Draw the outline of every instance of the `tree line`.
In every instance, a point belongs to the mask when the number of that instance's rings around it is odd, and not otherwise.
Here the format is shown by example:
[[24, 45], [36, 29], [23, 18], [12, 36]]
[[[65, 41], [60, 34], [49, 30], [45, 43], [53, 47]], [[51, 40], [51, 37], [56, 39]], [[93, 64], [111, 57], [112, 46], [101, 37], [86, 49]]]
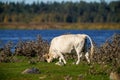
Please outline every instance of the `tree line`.
[[27, 23], [34, 22], [57, 22], [74, 23], [85, 23], [87, 22], [92, 23], [101, 22], [99, 23], [112, 22], [116, 22], [116, 23], [120, 22], [120, 1], [113, 1], [109, 3], [108, 3], [103, 0], [101, 0], [101, 2], [100, 3], [96, 2], [91, 2], [89, 3], [84, 1], [76, 2], [60, 2], [62, 3], [56, 2], [46, 2], [48, 3], [40, 2], [34, 2], [31, 4], [27, 4], [23, 1], [24, 2], [16, 2], [18, 3], [12, 2], [5, 2], [7, 3], [0, 2], [0, 21], [1, 23], [14, 22], [23, 22]]

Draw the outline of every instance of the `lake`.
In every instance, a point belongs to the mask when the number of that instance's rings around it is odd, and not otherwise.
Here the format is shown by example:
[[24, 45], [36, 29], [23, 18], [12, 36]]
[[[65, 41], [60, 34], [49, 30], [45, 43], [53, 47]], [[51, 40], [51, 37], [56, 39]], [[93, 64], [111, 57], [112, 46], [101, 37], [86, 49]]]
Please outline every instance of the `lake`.
[[49, 41], [48, 42], [52, 41], [50, 40], [56, 36], [59, 36], [60, 35], [69, 33], [74, 34], [88, 34], [94, 41], [97, 45], [100, 45], [104, 43], [107, 39], [113, 35], [113, 34], [118, 33], [120, 34], [120, 30], [0, 30], [0, 47], [2, 47], [2, 46], [10, 41], [11, 41], [15, 44], [20, 40], [26, 41], [29, 40], [36, 40], [38, 35], [39, 35], [43, 38], [42, 39]]

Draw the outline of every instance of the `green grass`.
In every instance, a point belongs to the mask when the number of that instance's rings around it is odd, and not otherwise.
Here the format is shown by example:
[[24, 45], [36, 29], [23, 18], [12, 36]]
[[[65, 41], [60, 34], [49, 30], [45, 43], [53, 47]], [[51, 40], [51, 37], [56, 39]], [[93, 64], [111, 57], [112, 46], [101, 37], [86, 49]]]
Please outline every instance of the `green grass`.
[[[100, 71], [100, 65], [96, 65], [95, 68], [97, 72], [98, 70], [98, 73], [94, 74], [89, 74], [89, 70], [90, 66], [89, 65], [84, 63], [80, 63], [79, 65], [73, 65], [71, 61], [68, 62], [65, 66], [61, 66], [55, 65], [54, 61], [53, 63], [40, 62], [35, 64], [29, 64], [29, 63], [25, 61], [26, 62], [20, 62], [16, 63], [18, 62], [12, 63], [0, 63], [0, 80], [40, 80], [40, 77], [47, 76], [42, 80], [64, 80], [64, 77], [68, 75], [70, 75], [72, 78], [72, 80], [77, 80], [78, 76], [78, 75], [82, 75], [84, 76], [84, 80], [109, 80], [108, 75], [103, 73], [99, 73]], [[21, 74], [21, 72], [27, 68], [32, 68], [30, 67], [35, 67], [39, 69], [42, 72], [39, 74]]]

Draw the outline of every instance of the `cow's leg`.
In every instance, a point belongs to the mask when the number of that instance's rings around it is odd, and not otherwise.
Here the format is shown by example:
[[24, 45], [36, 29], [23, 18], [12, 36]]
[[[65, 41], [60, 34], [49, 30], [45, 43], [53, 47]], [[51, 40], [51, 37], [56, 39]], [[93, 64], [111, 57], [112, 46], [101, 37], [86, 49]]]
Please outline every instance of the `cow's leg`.
[[60, 55], [59, 62], [62, 60], [64, 63], [65, 65], [66, 63], [66, 61], [63, 55], [61, 53]]
[[82, 56], [82, 54], [77, 53], [78, 59], [76, 63], [78, 65], [80, 61], [80, 59]]
[[78, 59], [76, 63], [78, 65], [80, 61], [81, 56], [82, 58], [82, 52], [81, 54], [82, 48], [81, 46], [80, 46], [76, 48], [77, 57]]
[[65, 65], [66, 63], [66, 61], [63, 55], [61, 55], [63, 54], [59, 52], [59, 57], [60, 55], [59, 60], [59, 62], [62, 62], [62, 60]]
[[66, 63], [66, 61], [64, 57], [63, 56], [62, 54], [61, 58], [63, 61], [65, 65]]
[[59, 58], [59, 62], [62, 62], [62, 60], [60, 56]]
[[83, 48], [84, 44], [85, 41], [83, 41], [85, 40], [81, 41], [81, 43], [75, 47], [76, 52], [78, 57], [78, 59], [76, 63], [78, 65], [80, 61], [81, 56], [82, 58], [82, 53], [81, 52]]
[[86, 52], [85, 56], [88, 63], [90, 63], [89, 54], [90, 53]]

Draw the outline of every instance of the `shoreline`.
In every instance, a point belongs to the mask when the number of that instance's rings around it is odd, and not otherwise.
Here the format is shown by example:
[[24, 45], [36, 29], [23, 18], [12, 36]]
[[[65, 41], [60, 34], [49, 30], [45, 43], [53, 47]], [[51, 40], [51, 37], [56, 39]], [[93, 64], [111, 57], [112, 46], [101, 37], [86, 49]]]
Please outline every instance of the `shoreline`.
[[66, 29], [70, 30], [72, 29], [73, 30], [78, 30], [76, 29], [85, 30], [120, 30], [120, 23], [0, 23], [0, 30], [9, 29], [26, 29], [35, 30], [39, 29], [37, 30], [52, 29], [65, 29], [68, 30]]

